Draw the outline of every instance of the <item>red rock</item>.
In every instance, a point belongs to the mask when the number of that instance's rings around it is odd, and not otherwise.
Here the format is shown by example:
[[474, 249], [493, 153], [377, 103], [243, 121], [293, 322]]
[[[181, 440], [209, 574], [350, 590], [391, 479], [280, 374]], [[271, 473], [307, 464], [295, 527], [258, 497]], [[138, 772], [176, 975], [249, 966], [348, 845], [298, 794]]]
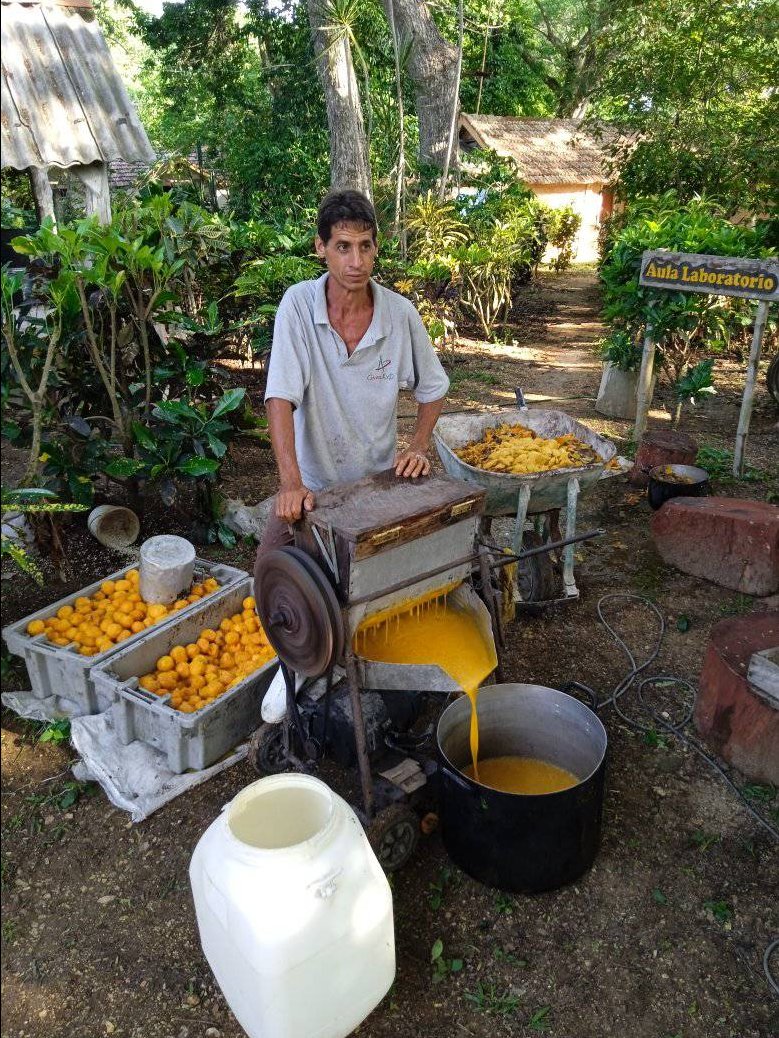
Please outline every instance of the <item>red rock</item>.
[[751, 615], [718, 623], [712, 630], [700, 680], [694, 715], [695, 729], [714, 751], [754, 781], [779, 785], [779, 709], [753, 691], [747, 679], [749, 661], [753, 653], [779, 645], [779, 611]]
[[693, 465], [697, 456], [698, 446], [695, 440], [687, 434], [671, 430], [655, 430], [645, 434], [641, 439], [633, 467], [628, 474], [628, 480], [632, 485], [646, 487], [648, 483], [648, 472], [656, 466], [671, 464]]
[[766, 596], [779, 591], [779, 507], [758, 501], [721, 497], [679, 497], [666, 502], [651, 518], [651, 531], [657, 548], [664, 561], [687, 573], [707, 579], [722, 586], [751, 595]]

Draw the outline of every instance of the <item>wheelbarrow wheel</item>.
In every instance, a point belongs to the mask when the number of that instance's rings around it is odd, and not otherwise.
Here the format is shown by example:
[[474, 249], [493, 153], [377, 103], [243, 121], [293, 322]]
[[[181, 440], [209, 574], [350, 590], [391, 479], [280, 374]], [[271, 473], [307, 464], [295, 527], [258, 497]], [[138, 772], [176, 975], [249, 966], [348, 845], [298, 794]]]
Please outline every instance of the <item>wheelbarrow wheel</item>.
[[403, 867], [412, 857], [416, 849], [419, 837], [419, 821], [414, 810], [406, 804], [395, 804], [380, 811], [368, 828], [368, 838], [378, 860], [385, 872], [394, 872]]
[[289, 769], [289, 765], [283, 724], [275, 724], [263, 723], [252, 735], [249, 741], [248, 756], [252, 765], [258, 773], [269, 775], [283, 773]]
[[[521, 601], [527, 603], [541, 603], [554, 598], [555, 586], [554, 567], [550, 553], [542, 553], [519, 561], [517, 565], [517, 587]], [[535, 531], [524, 531], [522, 545], [523, 549], [530, 549], [543, 546], [544, 541]]]

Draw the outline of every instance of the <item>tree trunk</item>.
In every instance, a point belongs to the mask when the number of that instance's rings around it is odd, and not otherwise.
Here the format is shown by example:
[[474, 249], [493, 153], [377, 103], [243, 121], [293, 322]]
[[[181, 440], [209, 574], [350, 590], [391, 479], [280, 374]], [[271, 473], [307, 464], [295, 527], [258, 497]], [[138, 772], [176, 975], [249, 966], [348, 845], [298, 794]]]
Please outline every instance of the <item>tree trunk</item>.
[[327, 0], [308, 0], [308, 13], [318, 71], [326, 101], [330, 146], [331, 185], [333, 189], [355, 188], [371, 198], [372, 192], [368, 150], [358, 85], [354, 70], [350, 43], [346, 30], [334, 23], [329, 14]]
[[28, 172], [36, 210], [36, 215], [40, 224], [48, 216], [56, 223], [56, 218], [54, 204], [53, 191], [46, 168], [29, 167]]
[[[457, 82], [458, 50], [441, 35], [424, 0], [394, 0], [394, 21], [399, 38], [410, 43], [408, 71], [414, 85], [416, 111], [419, 123], [419, 162], [443, 169], [446, 161], [453, 108], [456, 102]], [[450, 168], [457, 169], [457, 148], [454, 147]], [[389, 0], [382, 0], [383, 6], [389, 20]]]

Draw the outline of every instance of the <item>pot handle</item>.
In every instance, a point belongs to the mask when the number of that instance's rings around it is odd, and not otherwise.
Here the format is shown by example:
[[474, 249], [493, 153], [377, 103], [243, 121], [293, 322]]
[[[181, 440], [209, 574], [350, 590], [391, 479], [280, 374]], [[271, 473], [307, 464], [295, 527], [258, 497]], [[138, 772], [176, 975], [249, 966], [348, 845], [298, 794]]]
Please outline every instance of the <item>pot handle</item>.
[[474, 781], [467, 778], [457, 769], [453, 766], [446, 766], [440, 770], [445, 771], [447, 778], [453, 782], [458, 788], [472, 796], [480, 796], [479, 791]]
[[589, 701], [589, 705], [594, 712], [597, 712], [601, 704], [596, 694], [593, 689], [586, 685], [577, 681], [572, 680], [562, 686], [561, 691], [567, 694], [572, 694], [575, 692], [581, 692]]

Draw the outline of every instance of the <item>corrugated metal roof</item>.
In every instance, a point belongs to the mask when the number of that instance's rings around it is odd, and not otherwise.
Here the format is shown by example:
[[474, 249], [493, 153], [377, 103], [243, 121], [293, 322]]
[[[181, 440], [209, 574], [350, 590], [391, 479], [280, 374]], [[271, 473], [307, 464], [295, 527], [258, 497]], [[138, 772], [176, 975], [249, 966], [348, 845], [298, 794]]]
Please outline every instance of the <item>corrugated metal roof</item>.
[[609, 178], [603, 144], [615, 136], [613, 128], [603, 127], [600, 141], [583, 128], [581, 122], [575, 119], [542, 119], [463, 114], [460, 122], [461, 130], [472, 137], [480, 147], [490, 148], [502, 156], [512, 158], [517, 164], [521, 178], [528, 184], [586, 184], [606, 182]]
[[22, 169], [32, 166], [70, 166], [117, 159], [152, 163], [156, 156], [114, 64], [92, 11], [70, 7], [3, 1], [1, 31], [2, 53], [2, 165]]

